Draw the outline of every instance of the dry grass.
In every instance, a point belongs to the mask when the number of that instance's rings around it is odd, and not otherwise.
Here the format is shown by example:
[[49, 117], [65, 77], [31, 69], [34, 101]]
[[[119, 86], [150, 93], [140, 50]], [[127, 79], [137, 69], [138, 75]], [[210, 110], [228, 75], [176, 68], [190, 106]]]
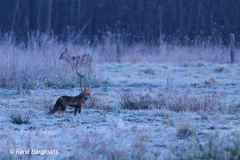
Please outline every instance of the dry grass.
[[105, 97], [103, 96], [94, 96], [90, 98], [89, 98], [84, 105], [85, 108], [88, 109], [93, 109], [102, 110], [109, 111], [113, 111], [113, 107], [110, 106], [105, 99]]
[[[34, 37], [27, 48], [12, 43], [8, 37], [0, 42], [0, 54], [3, 60], [0, 64], [1, 71], [0, 84], [2, 88], [15, 89], [10, 93], [6, 89], [1, 96], [1, 105], [3, 109], [0, 126], [0, 138], [3, 147], [0, 158], [7, 159], [90, 159], [220, 159], [239, 159], [239, 135], [233, 135], [239, 125], [238, 115], [231, 115], [238, 107], [231, 103], [231, 107], [227, 102], [227, 94], [221, 93], [222, 89], [213, 92], [210, 87], [223, 83], [221, 79], [211, 78], [199, 83], [203, 74], [199, 73], [195, 88], [187, 88], [176, 85], [176, 79], [171, 74], [171, 66], [165, 67], [161, 70], [167, 71], [160, 74], [156, 68], [147, 67], [146, 69], [141, 70], [147, 83], [151, 84], [146, 77], [163, 77], [165, 73], [170, 75], [168, 79], [168, 89], [164, 88], [165, 81], [157, 79], [159, 83], [150, 88], [139, 83], [138, 75], [131, 75], [131, 71], [128, 72], [128, 79], [120, 79], [126, 83], [118, 82], [117, 78], [112, 78], [109, 73], [116, 70], [110, 71], [106, 77], [102, 71], [94, 70], [91, 79], [83, 83], [87, 87], [94, 87], [93, 91], [98, 90], [100, 94], [94, 95], [84, 104], [85, 108], [80, 115], [76, 116], [69, 114], [46, 116], [49, 106], [51, 109], [58, 96], [63, 94], [61, 88], [65, 89], [64, 93], [73, 94], [73, 87], [79, 87], [79, 78], [64, 61], [59, 60], [60, 53], [67, 47], [71, 51], [71, 55], [76, 55], [84, 53], [92, 54], [94, 63], [102, 63], [115, 62], [118, 58], [115, 44], [107, 39], [93, 47], [87, 44], [76, 45], [69, 42], [62, 44], [52, 37], [43, 36], [38, 39]], [[210, 62], [229, 63], [228, 47], [218, 46], [191, 47], [163, 44], [159, 46], [139, 44], [127, 45], [120, 43], [120, 61], [133, 63], [144, 62], [186, 62], [185, 67], [193, 67], [203, 69], [208, 69], [205, 63]], [[18, 111], [25, 112], [33, 112], [30, 125], [14, 125], [3, 115], [10, 110], [14, 112]], [[9, 155], [9, 148], [30, 149], [57, 149], [62, 153], [59, 155]], [[228, 72], [226, 67], [220, 67], [209, 71], [215, 74]], [[221, 134], [221, 137], [211, 139], [207, 136], [212, 132]], [[29, 94], [31, 89], [43, 89], [44, 93]], [[130, 90], [118, 93], [120, 87], [125, 87]], [[51, 94], [45, 92], [47, 87], [53, 90]], [[113, 109], [119, 105], [123, 110], [119, 109], [115, 113]], [[196, 87], [207, 87], [202, 90]], [[162, 116], [161, 111], [168, 113]], [[240, 54], [236, 49], [236, 56]], [[130, 81], [134, 77], [137, 81]], [[16, 95], [16, 91], [22, 94]], [[170, 148], [174, 148], [173, 154]], [[124, 72], [128, 69], [118, 71]], [[240, 57], [236, 57], [237, 62]], [[186, 121], [189, 123], [181, 123]]]
[[[223, 160], [227, 160], [231, 159], [234, 160], [238, 160], [240, 157], [240, 142], [236, 135], [233, 135], [227, 138], [221, 138], [216, 134], [208, 137], [207, 142], [203, 144], [204, 143], [200, 143], [197, 141], [190, 143], [182, 148], [178, 148], [175, 152], [175, 153], [179, 159], [206, 159], [219, 160], [219, 159]], [[186, 146], [186, 149], [182, 149], [185, 148]]]
[[185, 63], [184, 62], [183, 67], [205, 67], [206, 65], [204, 62], [200, 61], [199, 62], [195, 63], [197, 62]]
[[223, 95], [214, 93], [202, 94], [199, 95], [191, 89], [166, 89], [168, 90], [151, 92], [150, 91], [128, 92], [122, 92], [120, 95], [120, 103], [122, 109], [139, 110], [152, 109], [166, 109], [171, 110], [177, 112], [183, 112], [188, 111], [193, 112], [197, 112], [201, 111], [213, 113], [213, 112], [222, 113], [232, 113], [232, 112], [236, 106], [226, 106], [225, 102], [227, 97]]
[[211, 77], [211, 78], [205, 81], [205, 85], [211, 86], [217, 84], [217, 81], [215, 77]]
[[231, 72], [230, 69], [229, 70], [226, 66], [222, 66], [217, 68], [216, 69], [215, 67], [214, 72], [219, 73], [227, 73]]
[[192, 136], [196, 134], [195, 131], [196, 133], [195, 129], [196, 130], [194, 126], [190, 123], [181, 123], [179, 126], [177, 136], [177, 138], [182, 139], [189, 138], [187, 137]]
[[[238, 135], [234, 135], [237, 131], [239, 124], [238, 115], [225, 115], [221, 114], [221, 103], [215, 108], [209, 108], [209, 110], [203, 111], [202, 106], [195, 110], [183, 108], [170, 108], [173, 104], [190, 107], [194, 104], [202, 103], [201, 96], [195, 93], [193, 89], [170, 89], [162, 90], [156, 89], [146, 90], [135, 92], [126, 91], [125, 95], [130, 95], [138, 98], [143, 97], [137, 104], [144, 102], [146, 97], [148, 100], [148, 109], [142, 110], [121, 110], [108, 112], [113, 107], [109, 105], [109, 101], [113, 100], [118, 101], [119, 99], [111, 94], [95, 93], [84, 105], [85, 107], [80, 115], [74, 116], [68, 113], [64, 114], [55, 114], [51, 116], [46, 116], [47, 110], [42, 110], [36, 107], [29, 107], [33, 113], [31, 116], [31, 124], [27, 125], [14, 125], [2, 117], [0, 125], [0, 139], [3, 145], [1, 152], [2, 156], [6, 159], [55, 159], [59, 158], [64, 159], [75, 159], [79, 158], [84, 160], [103, 159], [137, 159], [216, 159], [223, 155], [227, 155], [225, 159], [239, 157], [239, 146]], [[18, 149], [45, 149], [58, 150], [61, 155], [51, 155], [45, 154], [41, 155], [9, 155], [9, 148]], [[43, 106], [45, 109], [50, 103], [54, 103], [56, 99], [49, 99], [37, 95], [45, 95], [46, 90], [41, 90], [30, 96], [31, 100], [27, 101], [28, 104], [33, 103], [37, 106]], [[212, 139], [207, 136], [212, 133], [219, 133], [221, 137]], [[23, 112], [30, 110], [22, 105], [16, 109]], [[15, 102], [15, 97], [11, 97], [10, 104], [11, 109], [15, 109], [11, 104], [11, 102]], [[51, 89], [51, 94], [57, 97], [56, 90]], [[213, 97], [209, 96], [209, 101], [215, 101]], [[26, 95], [17, 95], [21, 98]], [[233, 122], [229, 121], [230, 118], [235, 120]], [[166, 96], [164, 97], [159, 97], [160, 94]], [[63, 92], [69, 92], [66, 88]], [[224, 139], [228, 133], [228, 139]], [[174, 100], [168, 99], [169, 97], [174, 98]], [[236, 128], [232, 129], [235, 124]]]
[[19, 125], [24, 124], [30, 124], [30, 116], [28, 115], [23, 116], [19, 114], [13, 114], [9, 116], [9, 120], [11, 123]]
[[154, 70], [150, 68], [146, 68], [148, 69], [144, 69], [143, 71], [145, 74], [154, 75], [156, 74]]
[[140, 92], [137, 93], [133, 92], [122, 92], [120, 95], [120, 100], [121, 108], [123, 109], [138, 110], [151, 109], [151, 107], [154, 103], [153, 99], [152, 98], [149, 94], [150, 93], [145, 93], [140, 91]]
[[[4, 38], [0, 39], [0, 55], [3, 60], [0, 66], [1, 71], [0, 84], [2, 88], [14, 88], [20, 92], [23, 89], [30, 89], [42, 86], [57, 87], [65, 86], [67, 84], [73, 84], [75, 87], [78, 80], [76, 72], [72, 70], [70, 65], [63, 61], [59, 60], [59, 56], [65, 48], [69, 49], [71, 55], [80, 55], [84, 53], [89, 54], [93, 56], [93, 65], [97, 63], [102, 63], [115, 62], [119, 59], [116, 44], [111, 41], [111, 36], [104, 39], [102, 43], [97, 44], [92, 48], [87, 42], [80, 45], [75, 45], [71, 43], [71, 40], [63, 44], [58, 42], [56, 38], [43, 35], [38, 36], [40, 37], [31, 37], [27, 48], [24, 48], [21, 44], [15, 45], [12, 35], [6, 35]], [[193, 47], [177, 46], [172, 47], [164, 42], [159, 46], [144, 45], [143, 43], [127, 45], [120, 40], [120, 60], [122, 63], [155, 62], [177, 62], [182, 61], [187, 62], [185, 66], [193, 66], [200, 67], [205, 66], [205, 62], [215, 62], [224, 63], [229, 62], [228, 47], [216, 46], [215, 47], [209, 46], [197, 46]], [[102, 81], [97, 81], [99, 76], [93, 71], [92, 82], [86, 82], [90, 79], [83, 80], [86, 86], [93, 82], [93, 86], [98, 86], [106, 82], [105, 77]], [[225, 67], [215, 68], [215, 72], [228, 72], [229, 70]], [[155, 71], [149, 68], [143, 71], [145, 73], [149, 75], [154, 75]], [[240, 59], [237, 55], [240, 55], [236, 49], [236, 62]]]

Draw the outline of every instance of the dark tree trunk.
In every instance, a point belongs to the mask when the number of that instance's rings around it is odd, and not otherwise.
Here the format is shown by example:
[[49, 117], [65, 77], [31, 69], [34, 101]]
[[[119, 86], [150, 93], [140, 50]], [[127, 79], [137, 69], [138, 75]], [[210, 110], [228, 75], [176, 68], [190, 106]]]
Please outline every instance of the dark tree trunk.
[[51, 26], [52, 16], [52, 4], [53, 0], [48, 0], [47, 11], [47, 20], [46, 33], [49, 34], [50, 34], [51, 30]]

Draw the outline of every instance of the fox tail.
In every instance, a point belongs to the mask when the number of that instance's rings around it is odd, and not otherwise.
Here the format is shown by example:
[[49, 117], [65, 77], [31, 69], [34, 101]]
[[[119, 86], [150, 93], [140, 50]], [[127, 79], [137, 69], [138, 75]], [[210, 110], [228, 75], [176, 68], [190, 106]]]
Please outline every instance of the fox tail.
[[58, 104], [58, 102], [55, 103], [57, 104], [55, 104], [53, 109], [48, 112], [48, 116], [50, 114], [54, 114], [57, 110], [58, 111], [61, 106]]

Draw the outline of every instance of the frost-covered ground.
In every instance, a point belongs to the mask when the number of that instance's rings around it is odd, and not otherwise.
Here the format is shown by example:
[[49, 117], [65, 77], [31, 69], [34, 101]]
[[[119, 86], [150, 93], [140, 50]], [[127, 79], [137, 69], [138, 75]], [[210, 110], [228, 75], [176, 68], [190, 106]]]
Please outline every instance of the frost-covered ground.
[[[91, 88], [92, 96], [83, 107], [81, 114], [74, 116], [71, 110], [63, 114], [46, 115], [53, 106], [58, 97], [62, 95], [76, 96], [81, 90], [79, 87], [66, 89], [55, 89], [44, 87], [26, 90], [19, 94], [14, 90], [0, 89], [0, 138], [1, 142], [0, 159], [94, 159], [190, 159], [228, 159], [232, 157], [239, 158], [239, 149], [240, 121], [239, 117], [240, 98], [240, 64], [219, 64], [199, 62], [193, 63], [155, 63], [119, 64], [115, 63], [107, 64], [96, 64], [94, 68], [95, 73], [101, 73], [101, 85], [86, 86]], [[18, 114], [30, 116], [30, 124], [17, 125], [10, 122], [8, 116]], [[149, 103], [148, 109], [139, 109], [135, 110], [123, 109], [130, 100], [125, 101], [124, 97], [135, 100], [135, 104], [140, 106], [144, 103]]]

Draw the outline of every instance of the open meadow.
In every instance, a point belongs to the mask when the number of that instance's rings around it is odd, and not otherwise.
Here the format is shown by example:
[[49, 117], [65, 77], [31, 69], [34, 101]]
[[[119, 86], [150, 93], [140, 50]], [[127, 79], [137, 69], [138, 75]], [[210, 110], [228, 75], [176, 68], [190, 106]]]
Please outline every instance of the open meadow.
[[[0, 44], [0, 55], [2, 59], [0, 65], [1, 74], [0, 81], [0, 139], [1, 143], [0, 154], [0, 159], [77, 159], [90, 160], [147, 159], [240, 159], [240, 98], [240, 63], [230, 64], [229, 49], [220, 46], [214, 47], [210, 46], [190, 47], [173, 46], [165, 44], [157, 47], [153, 47], [138, 44], [130, 46], [111, 44], [109, 40], [100, 45], [93, 47], [87, 45], [77, 46], [70, 43], [66, 44], [60, 44], [53, 40], [42, 37], [41, 46], [32, 40], [27, 49], [13, 45], [9, 39], [2, 40]], [[58, 97], [63, 95], [76, 96], [81, 92], [82, 88], [90, 88], [92, 96], [83, 106], [81, 114], [74, 116], [71, 107], [67, 107], [67, 111], [63, 114], [57, 114], [47, 115], [48, 111], [52, 109]], [[59, 59], [60, 54], [67, 47], [70, 55], [90, 54], [93, 58], [93, 65], [91, 77], [83, 78], [83, 82], [80, 86], [79, 77], [64, 60]], [[240, 61], [239, 50], [236, 50], [236, 61]], [[121, 53], [120, 59], [117, 53]], [[116, 63], [117, 59], [121, 63]]]

